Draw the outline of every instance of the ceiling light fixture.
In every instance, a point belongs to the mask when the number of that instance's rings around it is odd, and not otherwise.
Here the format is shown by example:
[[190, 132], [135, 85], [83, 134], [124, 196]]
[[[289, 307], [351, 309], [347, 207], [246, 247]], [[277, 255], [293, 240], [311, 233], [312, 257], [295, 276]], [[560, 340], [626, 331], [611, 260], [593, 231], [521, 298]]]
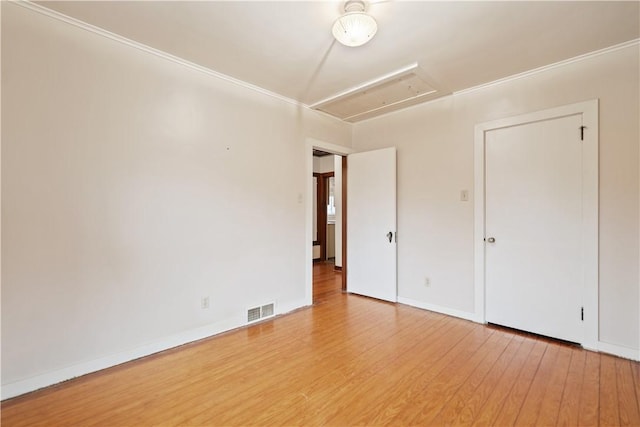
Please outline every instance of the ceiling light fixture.
[[336, 20], [332, 28], [333, 35], [338, 41], [344, 45], [352, 47], [360, 46], [366, 43], [373, 38], [377, 31], [377, 24], [374, 18], [365, 12], [365, 3], [361, 0], [347, 0], [344, 7], [345, 14]]

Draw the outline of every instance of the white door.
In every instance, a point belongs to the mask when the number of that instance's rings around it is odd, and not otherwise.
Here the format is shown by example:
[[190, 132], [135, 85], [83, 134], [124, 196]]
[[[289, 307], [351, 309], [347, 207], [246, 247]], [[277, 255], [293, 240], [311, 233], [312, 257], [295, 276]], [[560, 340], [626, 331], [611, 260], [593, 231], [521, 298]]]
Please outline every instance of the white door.
[[583, 302], [582, 235], [582, 143], [580, 135], [582, 115], [573, 115], [487, 131], [485, 143], [485, 230], [486, 318], [489, 322], [574, 342], [582, 342], [581, 306]]
[[347, 288], [349, 292], [394, 302], [397, 300], [396, 267], [397, 263], [396, 252], [396, 154], [395, 147], [348, 155], [347, 181]]

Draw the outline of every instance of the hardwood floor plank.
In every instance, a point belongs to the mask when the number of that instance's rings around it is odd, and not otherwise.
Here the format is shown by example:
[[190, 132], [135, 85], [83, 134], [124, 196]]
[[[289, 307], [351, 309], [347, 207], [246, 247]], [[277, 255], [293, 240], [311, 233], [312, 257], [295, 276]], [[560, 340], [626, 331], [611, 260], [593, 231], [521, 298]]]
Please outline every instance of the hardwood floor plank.
[[[360, 419], [354, 418], [354, 421], [379, 425], [388, 423], [394, 417], [401, 412], [405, 405], [412, 386], [421, 378], [428, 376], [432, 370], [436, 370], [443, 359], [456, 353], [457, 344], [463, 340], [471, 331], [458, 321], [452, 321], [449, 325], [449, 329], [443, 333], [425, 340], [415, 354], [405, 354], [404, 358], [398, 361], [403, 365], [409, 363], [410, 372], [394, 382], [394, 387], [389, 387], [386, 391], [384, 404], [368, 408], [366, 419]], [[429, 368], [424, 366], [425, 359], [434, 362]], [[407, 363], [405, 359], [414, 359]]]
[[430, 425], [441, 425], [452, 421], [452, 425], [471, 425], [473, 418], [473, 405], [472, 400], [484, 400], [488, 393], [489, 384], [495, 384], [515, 354], [523, 339], [515, 335], [509, 334], [504, 337], [509, 340], [502, 346], [493, 346], [480, 364], [443, 407], [436, 416], [429, 420], [424, 420]]
[[580, 405], [578, 425], [583, 426], [595, 426], [599, 425], [600, 402], [600, 354], [592, 352], [587, 352], [586, 356], [583, 383], [580, 395]]
[[[159, 356], [153, 356], [145, 360], [153, 361], [157, 358], [161, 359], [168, 364], [177, 367], [161, 377], [163, 383], [155, 385], [162, 390], [165, 384], [185, 377], [186, 373], [191, 373], [201, 364], [210, 364], [225, 363], [239, 358], [233, 354], [232, 343], [242, 346], [246, 344], [249, 338], [262, 341], [269, 337], [261, 334], [256, 334], [256, 330], [263, 331], [262, 325], [256, 325], [251, 335], [239, 333], [222, 335], [216, 338], [213, 352], [207, 344], [207, 339], [196, 344], [182, 347], [185, 351], [179, 352], [173, 350], [163, 353]], [[92, 382], [100, 384], [106, 380], [112, 385], [109, 390], [111, 391], [110, 404], [117, 408], [121, 408], [125, 405], [130, 405], [124, 392], [136, 387], [139, 382], [153, 382], [156, 378], [154, 369], [149, 369], [152, 365], [146, 364], [133, 370], [135, 363], [127, 365], [124, 370], [116, 368], [104, 371], [105, 375], [98, 374], [99, 378]], [[47, 415], [50, 419], [55, 420], [57, 415], [63, 416], [68, 412], [77, 412], [78, 408], [85, 408], [95, 402], [84, 402], [83, 397], [73, 390], [78, 387], [66, 388], [66, 383], [61, 386], [65, 388], [64, 393], [70, 392], [67, 401], [70, 406], [58, 405], [48, 408]], [[178, 363], [180, 359], [189, 355], [193, 356], [191, 364]], [[206, 350], [207, 357], [198, 357]], [[138, 372], [138, 375], [131, 375], [130, 371]], [[126, 379], [118, 382], [118, 377]], [[82, 382], [82, 379], [73, 385]], [[85, 377], [90, 379], [92, 375]]]
[[[285, 383], [280, 378], [287, 378], [300, 374], [301, 370], [307, 367], [318, 367], [318, 360], [346, 359], [351, 360], [360, 352], [366, 353], [381, 341], [382, 337], [372, 340], [370, 336], [377, 325], [371, 323], [362, 329], [348, 330], [349, 334], [333, 333], [329, 330], [322, 329], [322, 334], [305, 345], [301, 342], [294, 343], [292, 348], [281, 348], [275, 358], [248, 364], [253, 369], [244, 375], [249, 377], [245, 384], [241, 385], [239, 390], [247, 401], [259, 405], [263, 393], [268, 392], [275, 382], [279, 386]], [[233, 396], [222, 395], [217, 389], [210, 392], [204, 392], [203, 397], [205, 401], [201, 407], [203, 411], [195, 417], [185, 419], [184, 422], [197, 423], [202, 423], [213, 415], [222, 422], [228, 417], [240, 417], [234, 412], [237, 405], [233, 405]], [[360, 319], [364, 322], [371, 313], [361, 312], [354, 312], [350, 320]], [[270, 381], [265, 381], [260, 371], [264, 369], [265, 363], [269, 367]], [[259, 384], [255, 384], [250, 380], [255, 377], [262, 380]], [[234, 378], [221, 377], [222, 381], [228, 382]], [[281, 368], [272, 366], [286, 361]], [[389, 331], [381, 327], [377, 331]], [[341, 348], [342, 342], [349, 344]], [[190, 402], [184, 402], [184, 406], [189, 406]], [[317, 349], [325, 349], [319, 353]]]
[[639, 406], [640, 406], [640, 362], [633, 362], [632, 364], [631, 362], [631, 367], [633, 374], [634, 385], [635, 391], [635, 396]]
[[623, 359], [615, 358], [617, 393], [619, 397], [619, 414], [621, 426], [640, 426], [640, 411], [638, 399], [635, 393], [634, 375], [632, 367], [633, 362]]
[[[240, 347], [235, 347], [236, 358], [230, 368], [228, 364], [219, 365], [214, 355], [204, 363], [198, 366], [189, 366], [188, 370], [181, 373], [182, 380], [176, 380], [170, 377], [164, 384], [156, 384], [155, 390], [161, 390], [161, 394], [156, 394], [151, 401], [141, 401], [133, 408], [129, 409], [128, 413], [147, 412], [150, 407], [160, 406], [169, 409], [176, 408], [180, 403], [184, 403], [181, 397], [184, 391], [196, 389], [202, 384], [206, 384], [214, 379], [225, 384], [235, 384], [239, 390], [250, 386], [247, 378], [251, 373], [259, 371], [266, 364], [276, 360], [282, 361], [296, 356], [300, 341], [294, 339], [280, 345], [272, 345], [270, 340], [266, 341], [261, 336], [252, 336], [260, 350], [259, 352], [242, 352]], [[105, 414], [105, 418], [112, 419], [113, 414]], [[100, 423], [102, 418], [94, 418], [95, 423]], [[132, 405], [123, 401], [120, 405]], [[227, 366], [221, 370], [220, 366]], [[277, 319], [273, 322], [277, 322], [282, 319]], [[223, 393], [217, 394], [224, 397]], [[283, 351], [285, 356], [281, 358]], [[166, 405], [162, 406], [163, 400]], [[151, 413], [158, 413], [156, 410]]]
[[[395, 359], [401, 354], [414, 348], [418, 343], [414, 340], [406, 339], [411, 336], [416, 336], [419, 326], [416, 322], [399, 322], [396, 326], [397, 332], [392, 333], [383, 338], [381, 337], [380, 341], [371, 352], [366, 352], [355, 358], [355, 363], [345, 369], [338, 370], [332, 374], [339, 377], [344, 382], [342, 389], [346, 386], [354, 389], [365, 388], [366, 380], [370, 378], [378, 378], [377, 384], [377, 390], [382, 387], [378, 377], [385, 374], [385, 370], [390, 366], [397, 366]], [[317, 371], [317, 375], [324, 377], [327, 369], [322, 369]], [[320, 411], [324, 418], [331, 412], [325, 409]], [[270, 415], [279, 415], [268, 413], [265, 414], [268, 420]], [[374, 389], [368, 398], [373, 399]], [[355, 412], [351, 406], [348, 410]], [[335, 393], [340, 393], [340, 390], [335, 390]], [[305, 379], [308, 374], [304, 372]], [[352, 392], [350, 396], [355, 396]]]
[[436, 346], [442, 348], [441, 346], [449, 347], [452, 340], [462, 339], [469, 331], [455, 323], [446, 335], [440, 335], [435, 339], [422, 340], [418, 345], [404, 351], [391, 363], [384, 360], [375, 370], [355, 380], [351, 391], [347, 390], [340, 391], [338, 396], [339, 404], [321, 408], [323, 424], [334, 425], [342, 425], [346, 423], [367, 424], [375, 417], [375, 410], [386, 406], [389, 396], [397, 390], [399, 385], [405, 384], [415, 377], [415, 372], [421, 368], [421, 359], [415, 356], [420, 353], [424, 357], [430, 357]]
[[535, 345], [527, 361], [509, 394], [504, 404], [495, 418], [493, 425], [497, 425], [501, 426], [508, 425], [514, 425], [527, 398], [530, 389], [549, 346], [548, 342], [535, 340]]
[[509, 344], [488, 372], [477, 385], [473, 384], [473, 386], [458, 392], [460, 404], [456, 406], [456, 410], [448, 415], [443, 411], [438, 418], [443, 422], [448, 422], [453, 419], [452, 425], [471, 425], [478, 416], [482, 408], [497, 385], [513, 362], [514, 358], [518, 355], [524, 341], [523, 337], [514, 334]]
[[558, 355], [552, 369], [552, 373], [549, 378], [541, 404], [536, 424], [541, 425], [556, 425], [567, 377], [568, 375], [571, 357], [574, 347], [562, 344], [558, 344]]
[[[354, 336], [350, 339], [333, 335], [327, 335], [327, 337], [337, 343], [339, 353], [334, 356], [339, 360], [343, 359], [353, 361], [360, 354], [369, 354], [371, 349], [383, 342], [388, 333], [393, 333], [395, 327], [388, 325], [376, 325], [373, 321], [371, 327], [358, 336]], [[306, 366], [317, 367], [316, 359], [322, 354], [312, 348], [306, 348], [306, 354], [298, 358], [298, 362]], [[262, 390], [261, 386], [253, 386], [249, 396], [245, 395], [245, 398], [249, 399], [257, 393], [258, 399]], [[199, 423], [204, 421], [208, 415], [205, 412], [197, 417], [187, 420], [191, 423]], [[300, 374], [297, 370], [299, 366], [294, 364], [293, 369], [289, 369], [288, 377], [294, 376]], [[236, 417], [241, 417], [242, 415], [236, 415], [233, 408], [226, 410], [225, 416]], [[328, 359], [332, 354], [325, 354], [321, 357]], [[384, 317], [376, 316], [373, 318], [384, 319]], [[326, 373], [326, 371], [319, 369], [320, 372]], [[221, 422], [226, 420], [222, 417]], [[388, 307], [394, 308], [394, 306], [390, 305]], [[321, 343], [321, 347], [325, 345]], [[304, 375], [308, 375], [307, 371]]]
[[535, 425], [539, 415], [543, 399], [552, 376], [555, 363], [559, 353], [560, 347], [554, 343], [550, 343], [546, 350], [527, 395], [524, 403], [520, 410], [517, 418], [515, 424], [521, 426]]
[[485, 358], [490, 349], [506, 345], [508, 338], [494, 331], [481, 331], [485, 333], [479, 336], [478, 344], [468, 348], [455, 359], [451, 360], [429, 383], [424, 385], [419, 398], [403, 411], [402, 418], [410, 424], [418, 425], [427, 425], [428, 421], [434, 417], [468, 378], [477, 367]]
[[586, 359], [586, 351], [577, 348], [572, 350], [570, 363], [561, 402], [557, 420], [557, 425], [564, 426], [574, 426], [579, 424], [580, 394], [583, 384], [585, 363]]
[[432, 359], [426, 359], [422, 361], [412, 382], [403, 390], [399, 390], [401, 397], [397, 400], [397, 404], [392, 409], [387, 407], [382, 415], [384, 421], [378, 424], [399, 425], [408, 425], [414, 417], [419, 404], [429, 397], [427, 393], [429, 385], [433, 383], [438, 376], [453, 365], [459, 365], [460, 361], [469, 358], [491, 335], [493, 331], [484, 331], [474, 328], [462, 339], [457, 339], [444, 347], [438, 356]]
[[[482, 384], [482, 389], [478, 391], [478, 396], [473, 396], [469, 404], [463, 410], [459, 418], [468, 419], [467, 412], [472, 414], [470, 422], [477, 426], [489, 426], [494, 425], [494, 420], [502, 407], [510, 392], [520, 376], [522, 369], [530, 355], [536, 341], [522, 337], [520, 344], [516, 353], [497, 381], [488, 381]], [[481, 398], [484, 394], [486, 398]]]
[[617, 390], [617, 382], [615, 362], [615, 358], [611, 356], [602, 354], [600, 357], [600, 414], [599, 424], [602, 426], [616, 426], [620, 425], [620, 421]]

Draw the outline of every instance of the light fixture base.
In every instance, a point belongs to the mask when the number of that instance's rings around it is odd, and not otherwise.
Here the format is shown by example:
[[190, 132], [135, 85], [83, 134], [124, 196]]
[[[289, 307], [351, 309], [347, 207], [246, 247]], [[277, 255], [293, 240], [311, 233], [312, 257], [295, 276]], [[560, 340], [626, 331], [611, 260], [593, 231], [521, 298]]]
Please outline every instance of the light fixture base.
[[345, 13], [352, 12], [365, 12], [365, 4], [363, 0], [348, 0], [345, 2], [344, 9]]

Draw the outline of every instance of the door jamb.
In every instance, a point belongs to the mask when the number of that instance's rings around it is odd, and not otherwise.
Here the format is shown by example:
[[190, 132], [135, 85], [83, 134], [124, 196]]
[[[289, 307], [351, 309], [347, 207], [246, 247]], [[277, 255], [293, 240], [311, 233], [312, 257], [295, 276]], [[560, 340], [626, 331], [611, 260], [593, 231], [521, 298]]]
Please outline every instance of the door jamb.
[[342, 221], [342, 237], [341, 242], [342, 246], [341, 250], [342, 258], [342, 280], [341, 287], [343, 292], [347, 292], [347, 226], [348, 228], [347, 219], [347, 177], [348, 173], [347, 156], [342, 156], [342, 160], [341, 165], [342, 171], [341, 175], [342, 179], [342, 189], [341, 193], [342, 203], [342, 209], [341, 213]]
[[599, 140], [598, 117], [598, 99], [596, 99], [518, 116], [491, 121], [476, 125], [474, 140], [474, 161], [475, 165], [474, 180], [474, 216], [475, 220], [474, 235], [474, 262], [475, 320], [486, 324], [485, 301], [485, 149], [485, 136], [487, 131], [572, 115], [581, 114], [585, 128], [583, 145], [583, 188], [582, 194], [583, 206], [583, 226], [582, 230], [583, 242], [583, 275], [584, 279], [583, 304], [585, 312], [582, 344], [584, 348], [598, 350], [599, 337], [598, 284], [598, 249], [599, 245], [598, 234], [598, 152]]

